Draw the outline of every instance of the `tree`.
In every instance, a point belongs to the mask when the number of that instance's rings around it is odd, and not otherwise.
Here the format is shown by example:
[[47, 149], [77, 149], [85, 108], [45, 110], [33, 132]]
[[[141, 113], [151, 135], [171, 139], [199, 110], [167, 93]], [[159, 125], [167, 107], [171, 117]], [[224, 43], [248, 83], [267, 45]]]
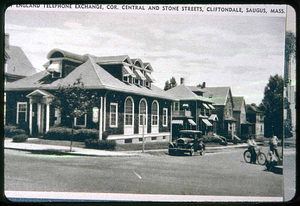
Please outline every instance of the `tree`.
[[296, 48], [296, 40], [295, 36], [292, 32], [288, 31], [286, 32], [285, 43], [285, 56], [284, 75], [284, 85], [286, 89], [285, 90], [284, 104], [284, 108], [286, 111], [286, 115], [284, 121], [284, 136], [286, 137], [290, 137], [293, 135], [292, 132], [292, 123], [291, 112], [290, 103], [288, 100], [288, 98], [290, 94], [288, 93], [289, 89], [286, 87], [289, 87], [290, 81], [290, 74], [291, 70], [290, 65], [291, 60], [295, 54]]
[[87, 113], [89, 108], [90, 108], [95, 104], [98, 99], [96, 93], [91, 93], [85, 89], [84, 90], [84, 85], [81, 81], [81, 76], [72, 84], [64, 85], [60, 86], [54, 94], [54, 98], [52, 104], [56, 108], [61, 112], [61, 126], [69, 126], [70, 122], [72, 126], [72, 136], [70, 144], [70, 152], [72, 149], [72, 144], [74, 129], [74, 117], [78, 118]]
[[286, 32], [285, 41], [285, 62], [284, 73], [285, 87], [289, 82], [289, 65], [292, 58], [295, 54], [296, 48], [296, 38], [293, 32], [288, 31]]
[[282, 77], [276, 74], [275, 76], [270, 76], [269, 81], [264, 91], [264, 97], [261, 104], [260, 105], [259, 109], [264, 111], [265, 113], [264, 126], [265, 124], [265, 135], [266, 137], [270, 137], [274, 134], [275, 135], [279, 138], [283, 138], [283, 93], [284, 81]]
[[167, 80], [165, 83], [164, 91], [165, 90], [166, 91], [172, 88], [177, 86], [177, 83], [175, 77], [173, 77], [169, 80], [171, 81]]

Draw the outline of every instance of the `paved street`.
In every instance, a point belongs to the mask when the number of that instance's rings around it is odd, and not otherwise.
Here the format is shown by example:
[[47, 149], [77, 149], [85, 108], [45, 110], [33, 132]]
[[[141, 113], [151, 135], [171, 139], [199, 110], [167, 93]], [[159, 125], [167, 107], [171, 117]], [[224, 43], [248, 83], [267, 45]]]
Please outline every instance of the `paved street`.
[[23, 151], [5, 150], [5, 190], [14, 191], [40, 191], [73, 192], [112, 193], [162, 194], [187, 195], [210, 195], [233, 196], [258, 196], [283, 197], [283, 175], [276, 174], [271, 172], [264, 171], [264, 166], [249, 164], [245, 163], [243, 159], [243, 153], [245, 149], [239, 148], [234, 149], [228, 149], [215, 153], [208, 153], [203, 156], [170, 156], [162, 152], [158, 152], [151, 154], [143, 154], [137, 157], [94, 157], [72, 156], [38, 155]]

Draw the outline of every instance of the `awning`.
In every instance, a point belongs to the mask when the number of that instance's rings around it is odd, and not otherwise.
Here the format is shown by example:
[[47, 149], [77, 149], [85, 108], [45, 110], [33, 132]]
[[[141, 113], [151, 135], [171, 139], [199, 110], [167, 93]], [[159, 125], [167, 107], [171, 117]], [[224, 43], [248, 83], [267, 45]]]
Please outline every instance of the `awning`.
[[218, 116], [216, 114], [212, 114], [208, 119], [214, 121], [219, 121]]
[[192, 119], [188, 119], [188, 122], [192, 125], [196, 126], [196, 124]]
[[123, 68], [124, 76], [129, 76], [136, 77], [136, 76], [133, 72], [128, 66], [124, 65]]
[[48, 66], [47, 71], [52, 72], [56, 72], [60, 73], [60, 63], [58, 62], [54, 62], [52, 63]]
[[210, 108], [207, 104], [203, 103], [203, 105], [206, 109], [210, 109]]
[[205, 115], [201, 115], [200, 113], [199, 118], [207, 118], [209, 117]]
[[183, 125], [183, 120], [172, 120], [172, 124], [178, 124]]
[[208, 126], [212, 126], [212, 124], [206, 119], [202, 119], [203, 122]]
[[212, 109], [216, 109], [210, 104], [207, 105]]
[[150, 73], [148, 72], [146, 72], [145, 75], [152, 83], [154, 80], [154, 79]]
[[142, 73], [141, 71], [136, 69], [135, 71], [140, 79], [142, 80], [146, 80], [146, 78]]

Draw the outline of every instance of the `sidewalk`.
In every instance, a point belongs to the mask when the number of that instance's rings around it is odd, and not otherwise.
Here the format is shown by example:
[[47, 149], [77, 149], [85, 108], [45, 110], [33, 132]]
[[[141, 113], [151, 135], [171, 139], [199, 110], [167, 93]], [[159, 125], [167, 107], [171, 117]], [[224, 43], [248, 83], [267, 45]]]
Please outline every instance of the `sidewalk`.
[[[88, 149], [76, 147], [72, 147], [72, 151], [70, 153], [70, 147], [68, 146], [49, 145], [43, 144], [20, 143], [16, 143], [12, 142], [12, 139], [8, 139], [4, 141], [4, 148], [7, 149], [21, 150], [25, 151], [29, 151], [37, 153], [50, 154], [70, 155], [93, 156], [111, 157], [130, 156], [140, 156], [140, 153], [142, 153], [142, 150], [130, 151], [111, 151], [91, 149]], [[214, 147], [206, 147], [206, 150], [210, 151], [214, 151], [233, 148], [243, 148], [247, 147], [247, 143], [243, 143], [241, 144], [224, 146]], [[155, 150], [145, 150], [145, 153], [154, 152], [168, 152], [168, 149], [159, 149]]]
[[72, 147], [72, 151], [70, 153], [70, 147], [66, 146], [49, 145], [41, 144], [20, 143], [16, 143], [12, 142], [12, 138], [4, 141], [4, 148], [7, 149], [13, 149], [18, 150], [29, 151], [38, 153], [51, 154], [49, 153], [58, 154], [71, 155], [92, 156], [112, 157], [129, 156], [139, 156], [140, 154], [133, 153], [129, 152], [107, 151], [105, 150], [87, 149], [75, 147]]

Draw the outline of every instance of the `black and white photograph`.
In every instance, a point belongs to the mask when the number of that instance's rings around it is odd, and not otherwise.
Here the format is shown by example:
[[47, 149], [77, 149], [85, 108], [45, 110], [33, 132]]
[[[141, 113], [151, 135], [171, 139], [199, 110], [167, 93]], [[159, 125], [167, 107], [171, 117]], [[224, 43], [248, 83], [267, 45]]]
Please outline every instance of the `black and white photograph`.
[[296, 190], [296, 15], [294, 8], [285, 4], [222, 4], [15, 4], [8, 7], [4, 14], [4, 67], [4, 196], [11, 202], [198, 202], [285, 202], [293, 200]]

